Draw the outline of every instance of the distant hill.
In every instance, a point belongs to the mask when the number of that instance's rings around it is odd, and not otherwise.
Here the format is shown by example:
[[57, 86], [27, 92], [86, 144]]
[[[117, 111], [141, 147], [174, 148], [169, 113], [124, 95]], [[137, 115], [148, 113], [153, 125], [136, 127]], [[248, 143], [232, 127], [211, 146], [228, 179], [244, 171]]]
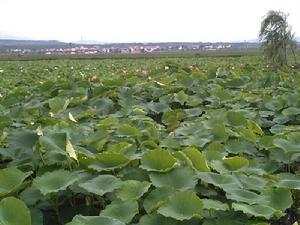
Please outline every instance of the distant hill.
[[250, 49], [255, 49], [259, 47], [259, 44], [256, 39], [251, 40], [227, 42], [161, 42], [143, 43], [139, 42], [125, 43], [106, 43], [95, 41], [84, 41], [69, 43], [59, 41], [55, 40], [32, 40], [8, 39], [4, 39], [0, 34], [0, 52], [9, 52], [13, 50], [17, 51], [21, 49], [29, 49], [34, 51], [37, 50], [41, 50], [45, 51], [45, 49], [55, 49], [57, 50], [74, 48], [84, 46], [87, 48], [92, 48], [96, 46], [100, 48], [112, 48], [111, 51], [116, 52], [126, 49], [128, 50], [133, 48], [142, 49], [155, 46], [161, 50], [159, 51], [165, 51], [190, 50], [203, 50], [212, 48], [217, 49], [227, 48], [223, 46], [229, 46], [228, 48], [243, 49], [245, 48]]
[[6, 39], [0, 39], [0, 50], [8, 49], [12, 49], [16, 48], [16, 49], [20, 48], [24, 49], [25, 48], [30, 49], [34, 49], [53, 48], [64, 48], [72, 46], [74, 46], [73, 44], [69, 43], [62, 42], [54, 40], [24, 40]]
[[62, 42], [54, 40], [23, 40], [5, 39], [0, 39], [0, 45], [3, 46], [24, 46], [43, 45], [41, 46], [50, 45], [66, 45], [67, 43]]
[[76, 41], [73, 43], [77, 44], [92, 45], [103, 45], [107, 43], [108, 42], [104, 42], [92, 40], [84, 40], [80, 41]]

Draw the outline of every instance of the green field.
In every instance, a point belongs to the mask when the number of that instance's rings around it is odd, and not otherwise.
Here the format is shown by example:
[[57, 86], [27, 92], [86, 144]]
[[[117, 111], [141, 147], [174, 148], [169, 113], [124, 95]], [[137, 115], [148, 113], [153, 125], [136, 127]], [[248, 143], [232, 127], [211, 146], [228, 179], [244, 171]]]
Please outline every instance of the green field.
[[274, 69], [267, 65], [259, 53], [242, 54], [238, 52], [233, 54], [205, 55], [190, 53], [183, 55], [156, 55], [122, 56], [68, 59], [62, 58], [16, 58], [2, 58], [0, 62], [0, 225], [54, 225], [58, 224], [79, 225], [274, 225], [296, 224], [300, 217], [300, 166], [300, 70], [292, 68]]

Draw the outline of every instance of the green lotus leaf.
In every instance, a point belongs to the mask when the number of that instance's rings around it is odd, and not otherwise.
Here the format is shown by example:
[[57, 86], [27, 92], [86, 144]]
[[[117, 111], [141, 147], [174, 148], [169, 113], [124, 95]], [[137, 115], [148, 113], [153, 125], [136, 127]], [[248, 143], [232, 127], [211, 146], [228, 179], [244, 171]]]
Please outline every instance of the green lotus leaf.
[[129, 158], [133, 159], [135, 157], [135, 153], [137, 148], [134, 144], [132, 144], [125, 142], [118, 142], [120, 143], [109, 145], [107, 145], [107, 152], [118, 153], [122, 154], [128, 157]]
[[[200, 96], [196, 94], [197, 95], [189, 95], [189, 99], [187, 103], [185, 103], [189, 106], [193, 107], [198, 106], [203, 102], [203, 98]], [[189, 114], [188, 117], [190, 116]]]
[[138, 137], [142, 135], [142, 134], [138, 129], [134, 127], [127, 124], [123, 124], [125, 125], [121, 125], [116, 132], [116, 134], [121, 136]]
[[254, 192], [246, 190], [240, 189], [230, 189], [226, 194], [227, 199], [230, 199], [239, 202], [247, 203], [250, 205], [258, 204], [262, 204], [266, 203], [266, 200], [260, 195]]
[[124, 87], [120, 87], [119, 90], [118, 96], [119, 98], [118, 102], [121, 107], [126, 108], [137, 105], [138, 104], [138, 100], [136, 99], [134, 95], [135, 89], [134, 87], [122, 86]]
[[250, 143], [250, 142], [239, 139], [231, 139], [226, 142], [225, 148], [227, 152], [235, 154], [246, 153], [250, 155], [255, 155], [253, 154], [257, 153], [257, 149], [255, 148], [255, 144]]
[[43, 212], [40, 209], [36, 208], [30, 208], [31, 218], [31, 225], [39, 225], [43, 224], [43, 220], [44, 220], [43, 216]]
[[225, 190], [229, 190], [234, 189], [241, 188], [243, 187], [241, 182], [235, 177], [231, 175], [227, 174], [220, 174], [209, 172], [201, 172], [197, 174], [201, 180], [205, 182], [221, 188]]
[[127, 167], [123, 169], [118, 173], [118, 175], [121, 179], [122, 177], [122, 180], [132, 180], [145, 181], [149, 181], [149, 177], [148, 172], [138, 167]]
[[31, 172], [24, 173], [18, 169], [12, 167], [10, 168], [0, 169], [0, 198], [8, 194], [18, 191], [19, 189], [22, 185], [25, 179], [33, 173]]
[[39, 139], [39, 143], [43, 152], [45, 152], [44, 154], [44, 158], [47, 164], [54, 164], [60, 161], [63, 161], [67, 159], [65, 158], [72, 158], [76, 160], [77, 160], [77, 156], [72, 144], [69, 139], [67, 133], [53, 133], [45, 136], [41, 136]]
[[259, 135], [263, 135], [264, 133], [260, 126], [255, 122], [251, 120], [248, 120], [247, 123], [248, 129], [254, 133]]
[[65, 99], [60, 97], [56, 97], [49, 100], [49, 105], [51, 112], [55, 113], [59, 112], [63, 112], [68, 106], [70, 101], [67, 99]]
[[189, 88], [193, 86], [192, 85], [196, 82], [197, 78], [192, 76], [183, 76], [185, 77], [181, 77], [181, 79], [177, 81], [179, 86], [181, 86], [185, 88]]
[[229, 135], [224, 125], [222, 124], [213, 124], [211, 127], [210, 133], [212, 134], [215, 141], [226, 142], [228, 139]]
[[225, 108], [221, 108], [219, 109], [212, 109], [214, 110], [210, 109], [206, 111], [208, 112], [206, 112], [208, 117], [209, 117], [209, 121], [207, 121], [211, 124], [219, 124], [217, 123], [223, 124], [225, 120], [226, 122], [227, 112]]
[[[217, 151], [207, 151], [205, 155], [210, 166], [211, 167], [218, 171], [216, 168], [216, 162], [219, 162], [221, 164], [222, 159], [225, 157], [224, 154], [221, 153]], [[224, 169], [224, 167], [222, 164], [222, 169]]]
[[207, 164], [205, 155], [201, 152], [197, 150], [198, 149], [192, 147], [188, 147], [183, 150], [183, 152], [189, 160], [189, 165], [194, 169], [201, 172], [209, 172], [210, 170]]
[[155, 150], [146, 151], [148, 152], [144, 153], [141, 159], [141, 168], [146, 170], [149, 171], [163, 172], [167, 172], [178, 166], [177, 160], [166, 150], [160, 149], [153, 149]]
[[141, 218], [138, 224], [139, 225], [178, 225], [179, 221], [176, 220], [171, 218], [168, 218], [158, 214], [149, 214], [151, 215], [146, 215]]
[[181, 141], [181, 145], [188, 146], [196, 146], [201, 148], [205, 146], [205, 145], [213, 140], [213, 136], [209, 131], [207, 127], [207, 126], [202, 123], [197, 123], [187, 126], [182, 126], [176, 129], [174, 132], [177, 137], [183, 137], [185, 138]]
[[213, 99], [218, 102], [223, 101], [227, 101], [231, 99], [232, 99], [232, 97], [230, 91], [226, 89], [219, 87], [217, 88], [215, 88], [212, 93]]
[[210, 163], [211, 167], [218, 172], [222, 174], [227, 173], [239, 171], [239, 172], [244, 171], [245, 171], [246, 167], [236, 170], [232, 170], [228, 169], [229, 168], [225, 166], [223, 160], [215, 160], [211, 162]]
[[13, 149], [15, 150], [19, 149], [27, 151], [31, 151], [38, 140], [38, 135], [33, 131], [22, 129], [18, 129], [11, 132], [8, 137], [9, 146]]
[[276, 189], [269, 189], [263, 190], [261, 194], [265, 199], [266, 202], [267, 200], [267, 205], [277, 210], [285, 211], [286, 209], [290, 208], [293, 203], [293, 200], [292, 195], [290, 190], [285, 188], [278, 188]]
[[103, 210], [100, 212], [100, 216], [108, 217], [116, 219], [124, 223], [124, 224], [128, 224], [137, 213], [138, 215], [139, 210], [138, 207], [138, 203], [135, 201], [123, 201], [117, 200], [115, 201], [114, 201]]
[[94, 132], [90, 133], [89, 136], [82, 140], [81, 143], [86, 146], [95, 146], [95, 148], [99, 149], [99, 145], [101, 148], [101, 142], [102, 142], [107, 138], [109, 137], [109, 133], [105, 130], [101, 128]]
[[237, 127], [239, 128], [236, 128], [237, 133], [239, 137], [243, 140], [245, 140], [251, 143], [256, 144], [256, 138], [257, 138], [255, 133], [252, 130], [241, 127]]
[[107, 98], [100, 98], [102, 99], [98, 99], [91, 104], [96, 110], [96, 114], [99, 116], [108, 115], [114, 112], [116, 108], [114, 103], [111, 99]]
[[273, 139], [273, 142], [274, 146], [275, 146], [284, 150], [286, 153], [290, 151], [294, 151], [297, 150], [298, 146], [292, 146], [294, 145], [287, 140], [282, 138], [276, 138], [278, 139]]
[[275, 112], [279, 111], [284, 107], [284, 103], [283, 100], [278, 97], [277, 98], [273, 98], [270, 100], [265, 102], [265, 107], [270, 110]]
[[165, 139], [161, 140], [160, 145], [160, 147], [164, 147], [170, 149], [174, 149], [178, 150], [181, 149], [181, 143], [174, 137], [174, 133], [170, 133]]
[[226, 211], [230, 209], [229, 208], [228, 204], [223, 203], [219, 201], [210, 199], [202, 199], [203, 205], [203, 209], [212, 210], [222, 211]]
[[169, 196], [175, 193], [175, 189], [168, 187], [162, 187], [154, 190], [146, 197], [143, 203], [143, 205], [147, 213], [150, 214], [154, 211], [155, 211], [161, 206], [165, 203]]
[[147, 104], [147, 106], [152, 112], [153, 110], [153, 112], [158, 114], [159, 113], [165, 112], [171, 110], [171, 109], [168, 104], [156, 102], [151, 102]]
[[83, 183], [80, 183], [79, 186], [80, 187], [91, 193], [102, 196], [103, 195], [109, 192], [111, 192], [120, 187], [122, 182], [120, 179], [115, 177], [116, 176], [108, 175], [100, 175], [96, 177]]
[[278, 174], [279, 179], [280, 180], [276, 181], [275, 186], [280, 187], [293, 189], [300, 190], [300, 176], [292, 174], [286, 173], [281, 173], [283, 174]]
[[235, 175], [240, 182], [242, 183], [243, 189], [249, 190], [253, 190], [258, 191], [264, 190], [268, 182], [265, 178], [253, 175], [249, 176], [242, 174], [239, 174]]
[[128, 200], [137, 200], [140, 198], [147, 192], [151, 185], [151, 183], [145, 181], [143, 182], [138, 181], [134, 180], [127, 180], [129, 181], [124, 181], [119, 189], [115, 191], [116, 196], [121, 199], [125, 201]]
[[0, 130], [1, 130], [6, 127], [9, 127], [13, 122], [10, 117], [6, 115], [4, 116], [0, 115]]
[[264, 222], [253, 221], [251, 222], [246, 223], [246, 225], [272, 225], [270, 223]]
[[208, 131], [207, 134], [203, 134], [196, 132], [198, 133], [192, 134], [194, 135], [187, 136], [187, 139], [183, 140], [183, 145], [186, 146], [196, 146], [200, 148], [203, 148], [206, 144], [210, 143], [213, 139], [213, 137]]
[[89, 164], [89, 168], [93, 169], [99, 172], [102, 171], [108, 171], [124, 167], [130, 162], [130, 159], [129, 159], [125, 156], [124, 155], [119, 153], [114, 153], [106, 152], [98, 155], [96, 162], [90, 165]]
[[233, 202], [232, 207], [235, 211], [241, 211], [247, 214], [249, 214], [256, 217], [263, 217], [267, 219], [269, 219], [274, 216], [273, 215], [278, 213], [276, 210], [268, 206], [264, 205], [250, 205], [238, 203], [234, 203]]
[[[197, 108], [185, 109], [185, 111], [187, 115], [186, 114], [185, 118], [191, 118], [200, 116], [203, 112], [203, 109], [200, 107], [195, 107]], [[193, 104], [189, 101], [186, 103], [189, 105]], [[202, 101], [201, 98], [200, 101]]]
[[270, 160], [275, 161], [281, 163], [289, 164], [291, 161], [291, 155], [289, 154], [284, 150], [280, 148], [274, 148], [270, 150], [270, 156], [269, 154]]
[[[22, 166], [26, 165], [35, 166], [38, 164], [40, 159], [38, 155], [33, 149], [36, 144], [38, 140], [38, 136], [36, 132], [30, 130], [24, 129], [13, 129], [8, 135], [7, 139], [9, 147], [9, 148], [12, 152], [11, 158], [15, 159], [9, 164], [12, 166]], [[2, 142], [1, 138], [1, 134], [0, 137], [0, 142]], [[3, 152], [2, 149], [1, 152]]]
[[295, 116], [300, 114], [300, 109], [295, 107], [291, 107], [284, 109], [282, 112], [282, 114], [285, 116], [290, 116], [288, 117], [292, 116]]
[[288, 132], [296, 131], [300, 131], [300, 126], [298, 125], [287, 125], [277, 124], [273, 126], [272, 126], [270, 130], [272, 132], [270, 133], [277, 134], [282, 134]]
[[41, 200], [45, 198], [40, 192], [38, 189], [31, 187], [29, 187], [27, 188], [19, 194], [20, 199], [28, 206], [32, 206], [36, 204], [39, 200]]
[[300, 142], [298, 142], [298, 143], [291, 140], [288, 140], [280, 138], [277, 138], [273, 140], [273, 144], [277, 147], [282, 149], [287, 153], [291, 154], [292, 153], [300, 153]]
[[165, 186], [174, 187], [175, 189], [179, 189], [183, 190], [190, 189], [194, 188], [197, 183], [197, 177], [194, 171], [188, 167], [181, 167], [173, 170], [167, 173], [150, 173], [150, 179], [153, 185], [157, 187], [161, 187]]
[[152, 140], [145, 140], [147, 141], [143, 141], [140, 146], [142, 151], [145, 152], [143, 151], [152, 150], [159, 148], [158, 144], [154, 141]]
[[114, 79], [110, 79], [112, 78], [111, 77], [104, 79], [103, 78], [102, 84], [103, 82], [104, 87], [114, 88], [116, 87], [120, 87], [126, 84], [124, 84], [125, 82], [125, 80], [120, 78], [114, 77]]
[[162, 122], [166, 125], [168, 126], [168, 130], [171, 131], [172, 131], [179, 126], [180, 122], [180, 120], [182, 120], [186, 114], [186, 112], [184, 110], [180, 109], [175, 109], [177, 110], [173, 110], [165, 112], [164, 113], [162, 117]]
[[233, 126], [245, 126], [247, 123], [247, 121], [243, 114], [239, 112], [238, 112], [231, 111], [227, 112], [227, 119], [229, 124]]
[[28, 208], [23, 201], [20, 200], [14, 197], [9, 197], [2, 199], [0, 202], [0, 224], [3, 225], [31, 225], [31, 217], [30, 212]]
[[227, 80], [225, 85], [227, 86], [225, 87], [232, 88], [240, 88], [246, 84], [244, 79], [240, 78], [232, 78], [234, 79], [229, 79]]
[[40, 177], [36, 177], [33, 181], [33, 187], [39, 189], [42, 194], [45, 195], [58, 192], [64, 190], [68, 189], [67, 188], [78, 180], [78, 174], [69, 172], [70, 171], [62, 170], [56, 170], [52, 172], [47, 172], [41, 176]]
[[179, 92], [174, 94], [174, 99], [175, 101], [180, 103], [181, 105], [185, 105], [183, 104], [188, 101], [188, 97], [189, 97], [183, 90]]
[[201, 199], [197, 197], [196, 193], [192, 192], [194, 191], [187, 191], [177, 192], [170, 196], [167, 202], [157, 210], [158, 213], [166, 217], [170, 217], [174, 219], [182, 221], [184, 220], [188, 220], [194, 217], [198, 218], [202, 218], [203, 216], [203, 204]]
[[210, 219], [206, 219], [203, 224], [204, 225], [245, 225], [245, 220], [239, 215], [238, 215], [234, 217], [225, 217]]
[[225, 158], [223, 161], [224, 166], [229, 170], [232, 171], [236, 171], [246, 167], [250, 164], [249, 163], [248, 159], [238, 156], [233, 156], [235, 157]]
[[98, 130], [100, 128], [103, 130], [101, 131], [106, 131], [102, 129], [106, 129], [106, 130], [110, 129], [119, 125], [119, 121], [117, 117], [116, 119], [113, 115], [109, 115], [107, 116], [100, 121], [99, 122], [97, 126]]
[[182, 221], [180, 221], [167, 217], [157, 214], [151, 214], [149, 215], [145, 215], [142, 217], [137, 225], [199, 225], [199, 219], [194, 219]]
[[68, 225], [97, 225], [124, 225], [126, 224], [116, 219], [110, 218], [111, 217], [95, 216], [87, 216], [77, 215], [73, 218], [72, 222], [65, 224]]
[[269, 150], [269, 149], [274, 148], [273, 141], [275, 136], [270, 136], [266, 135], [262, 137], [261, 137], [259, 141], [259, 146], [262, 148]]
[[284, 124], [290, 121], [291, 119], [291, 118], [282, 114], [279, 114], [278, 116], [278, 114], [274, 117], [273, 121], [278, 124]]
[[57, 152], [63, 154], [65, 153], [66, 144], [67, 137], [66, 133], [54, 133], [47, 136], [41, 136], [39, 140], [39, 142], [42, 148], [47, 152], [52, 152], [50, 151]]

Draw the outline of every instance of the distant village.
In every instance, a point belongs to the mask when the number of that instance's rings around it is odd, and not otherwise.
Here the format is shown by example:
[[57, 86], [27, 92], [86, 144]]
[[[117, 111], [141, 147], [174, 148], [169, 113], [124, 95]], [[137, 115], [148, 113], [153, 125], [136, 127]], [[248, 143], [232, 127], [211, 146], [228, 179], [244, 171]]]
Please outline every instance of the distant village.
[[113, 53], [136, 54], [142, 53], [165, 52], [174, 52], [187, 51], [191, 52], [206, 51], [213, 51], [235, 49], [255, 49], [259, 47], [259, 43], [246, 43], [248, 42], [240, 43], [201, 43], [203, 42], [195, 43], [133, 43], [111, 44], [107, 44], [95, 45], [64, 43], [59, 42], [57, 43], [49, 44], [42, 45], [44, 44], [37, 45], [33, 44], [23, 45], [3, 45], [2, 48], [0, 46], [0, 54], [13, 54], [17, 55], [38, 54], [49, 55], [56, 54], [54, 55], [62, 54], [79, 55], [86, 54], [84, 55], [102, 54]]

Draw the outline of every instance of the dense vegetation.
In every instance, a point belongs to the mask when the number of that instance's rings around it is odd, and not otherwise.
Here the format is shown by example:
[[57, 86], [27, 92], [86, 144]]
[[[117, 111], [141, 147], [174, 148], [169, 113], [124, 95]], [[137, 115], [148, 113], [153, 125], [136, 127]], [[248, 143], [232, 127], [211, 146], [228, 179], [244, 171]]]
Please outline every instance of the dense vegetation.
[[299, 171], [300, 141], [300, 70], [286, 68], [276, 72], [261, 64], [261, 56], [237, 58], [207, 58], [128, 60], [69, 60], [10, 62], [0, 62], [0, 224], [6, 225], [55, 224], [82, 225], [123, 225], [127, 224], [150, 225], [240, 225], [294, 224], [299, 219], [300, 183]]
[[276, 11], [270, 10], [267, 14], [263, 20], [261, 26], [259, 37], [262, 41], [262, 45], [265, 54], [268, 59], [275, 65], [280, 66], [288, 64], [288, 59], [287, 54], [290, 49], [294, 55], [294, 63], [296, 63], [295, 51], [297, 48], [297, 43], [293, 34], [291, 26], [287, 23], [287, 17], [289, 16], [280, 11]]

